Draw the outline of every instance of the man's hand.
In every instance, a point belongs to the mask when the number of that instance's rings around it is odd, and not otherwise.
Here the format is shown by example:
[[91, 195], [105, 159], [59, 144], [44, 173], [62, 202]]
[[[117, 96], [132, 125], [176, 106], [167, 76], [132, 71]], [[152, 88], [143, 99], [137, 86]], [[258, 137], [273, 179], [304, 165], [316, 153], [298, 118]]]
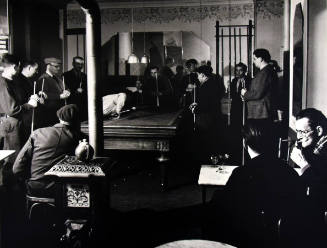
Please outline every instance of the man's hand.
[[309, 166], [308, 162], [307, 161], [304, 157], [301, 150], [299, 148], [295, 147], [292, 150], [290, 157], [293, 162], [301, 168], [301, 172], [298, 174], [302, 175], [304, 172]]
[[241, 88], [241, 96], [244, 96], [247, 91], [244, 87], [242, 90]]
[[81, 94], [83, 91], [83, 89], [82, 88], [78, 88], [77, 87], [76, 92]]
[[196, 108], [198, 105], [195, 101], [194, 103], [192, 103], [189, 107], [189, 108], [194, 115], [194, 112]]
[[156, 97], [158, 96], [156, 95], [161, 96], [164, 94], [162, 92], [158, 92], [158, 95], [157, 92], [152, 92], [152, 94], [155, 98]]
[[32, 106], [33, 108], [37, 107], [37, 103], [38, 103], [40, 98], [39, 98], [37, 94], [33, 94], [35, 95], [31, 95], [30, 100], [29, 98], [28, 104]]
[[39, 91], [38, 94], [41, 98], [47, 99], [48, 98], [47, 94], [43, 91]]
[[62, 94], [60, 94], [60, 99], [67, 99], [70, 95], [71, 94], [69, 90], [64, 90]]
[[189, 92], [194, 91], [192, 90], [196, 87], [195, 84], [191, 84], [191, 83], [187, 85], [186, 91]]

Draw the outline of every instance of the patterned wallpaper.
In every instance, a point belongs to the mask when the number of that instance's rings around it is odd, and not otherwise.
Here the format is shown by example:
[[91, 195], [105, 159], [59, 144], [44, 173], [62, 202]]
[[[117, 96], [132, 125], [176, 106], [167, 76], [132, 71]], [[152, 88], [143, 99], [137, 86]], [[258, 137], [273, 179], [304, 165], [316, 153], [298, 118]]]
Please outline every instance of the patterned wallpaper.
[[282, 0], [274, 0], [272, 1], [267, 0], [263, 1], [257, 1], [256, 3], [257, 15], [262, 18], [266, 19], [270, 19], [273, 17], [277, 18], [281, 18], [283, 15], [283, 9], [284, 1]]
[[[247, 3], [245, 4], [232, 4], [210, 5], [183, 7], [156, 7], [134, 8], [134, 22], [141, 23], [148, 21], [158, 24], [163, 23], [168, 23], [174, 21], [179, 21], [184, 23], [199, 22], [206, 18], [217, 20], [219, 21], [235, 19], [239, 17], [251, 19], [253, 18], [253, 14], [254, 4]], [[131, 8], [105, 8], [101, 10], [101, 24], [113, 24], [117, 22], [131, 23]], [[257, 12], [260, 17], [269, 19], [273, 17], [281, 17], [283, 13], [283, 0], [265, 0], [265, 1], [256, 1]], [[83, 11], [74, 9], [75, 10], [68, 10], [68, 15], [67, 17], [68, 25], [79, 26], [83, 26], [85, 22], [85, 17]]]

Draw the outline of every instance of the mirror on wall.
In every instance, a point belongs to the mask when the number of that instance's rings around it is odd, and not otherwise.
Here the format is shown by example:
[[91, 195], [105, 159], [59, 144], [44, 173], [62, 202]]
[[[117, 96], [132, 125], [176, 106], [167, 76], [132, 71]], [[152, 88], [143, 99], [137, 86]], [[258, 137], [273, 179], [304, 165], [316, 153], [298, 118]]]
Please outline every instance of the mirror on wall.
[[302, 4], [298, 3], [295, 8], [295, 12], [293, 24], [293, 106], [292, 111], [293, 116], [296, 116], [298, 112], [302, 109], [303, 101], [303, 86], [304, 88], [303, 79], [303, 40], [304, 28], [303, 30], [304, 24], [304, 17], [302, 9]]

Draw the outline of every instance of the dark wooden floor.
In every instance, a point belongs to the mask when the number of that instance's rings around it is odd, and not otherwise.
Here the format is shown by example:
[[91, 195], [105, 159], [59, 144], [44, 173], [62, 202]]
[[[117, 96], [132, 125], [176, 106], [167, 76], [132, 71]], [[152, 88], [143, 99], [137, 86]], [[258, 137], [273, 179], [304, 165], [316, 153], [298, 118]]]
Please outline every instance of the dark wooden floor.
[[[111, 170], [109, 175], [111, 183], [110, 190], [111, 194], [110, 206], [104, 206], [104, 210], [101, 216], [97, 216], [97, 220], [94, 226], [91, 241], [85, 247], [96, 247], [97, 243], [106, 242], [111, 247], [153, 247], [169, 241], [192, 238], [202, 238], [202, 208], [201, 189], [197, 184], [199, 165], [190, 163], [182, 158], [175, 158], [168, 172], [169, 183], [167, 191], [161, 193], [159, 182], [160, 170], [154, 159], [157, 154], [146, 152], [142, 153], [126, 152], [111, 155], [119, 158]], [[17, 191], [3, 192], [1, 200], [5, 200], [4, 219], [2, 231], [2, 248], [27, 247], [62, 247], [58, 237], [54, 235], [53, 228], [47, 224], [41, 223], [35, 224], [27, 223], [24, 214], [24, 199]], [[45, 215], [41, 222], [51, 216], [51, 211]], [[88, 234], [82, 232], [82, 237]], [[211, 189], [208, 193], [210, 199]]]

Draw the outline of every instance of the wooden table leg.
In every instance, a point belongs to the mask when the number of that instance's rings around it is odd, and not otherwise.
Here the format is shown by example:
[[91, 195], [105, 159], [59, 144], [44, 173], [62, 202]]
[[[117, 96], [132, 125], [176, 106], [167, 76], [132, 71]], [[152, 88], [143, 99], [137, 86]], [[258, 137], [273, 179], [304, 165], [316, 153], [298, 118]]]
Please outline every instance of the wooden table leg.
[[205, 204], [206, 204], [206, 186], [202, 185], [202, 203]]
[[160, 183], [161, 191], [165, 191], [167, 188], [168, 183], [167, 172], [168, 163], [170, 159], [169, 158], [167, 154], [169, 153], [161, 151], [160, 154], [160, 155], [157, 159], [158, 163], [159, 161], [160, 171]]

